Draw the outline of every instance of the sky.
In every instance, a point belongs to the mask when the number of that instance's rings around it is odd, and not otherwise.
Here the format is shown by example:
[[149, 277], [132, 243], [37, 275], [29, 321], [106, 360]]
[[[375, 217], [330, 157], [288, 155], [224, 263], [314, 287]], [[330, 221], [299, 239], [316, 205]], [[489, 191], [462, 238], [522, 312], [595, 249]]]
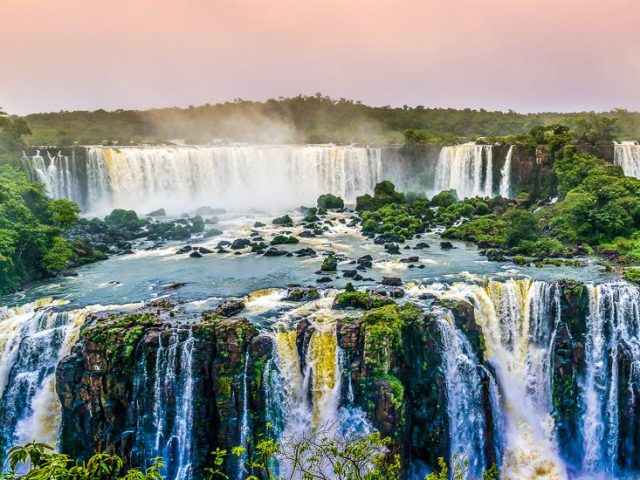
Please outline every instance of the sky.
[[373, 105], [479, 108], [527, 112], [592, 110], [601, 111], [619, 107], [640, 111], [640, 0], [55, 0], [0, 0], [0, 107], [13, 114], [66, 110], [83, 110], [201, 105], [241, 98], [255, 100], [319, 92], [335, 97], [351, 98]]

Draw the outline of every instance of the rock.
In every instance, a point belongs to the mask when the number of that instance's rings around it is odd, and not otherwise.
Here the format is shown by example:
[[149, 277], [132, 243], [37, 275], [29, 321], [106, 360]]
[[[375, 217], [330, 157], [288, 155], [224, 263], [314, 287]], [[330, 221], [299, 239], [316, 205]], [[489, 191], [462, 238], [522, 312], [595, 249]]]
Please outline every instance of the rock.
[[415, 263], [419, 262], [419, 257], [417, 256], [412, 256], [410, 257], [409, 257], [401, 259], [400, 260], [401, 263]]
[[319, 196], [317, 200], [317, 204], [318, 208], [327, 210], [330, 209], [340, 209], [344, 208], [344, 201], [340, 197], [330, 194], [325, 194]]
[[65, 277], [75, 277], [79, 276], [78, 272], [74, 270], [66, 270], [62, 272], [62, 276]]
[[447, 241], [444, 241], [440, 242], [440, 248], [444, 250], [452, 249], [455, 248], [451, 242]]
[[230, 246], [231, 250], [238, 250], [246, 248], [250, 246], [251, 245], [251, 241], [247, 239], [235, 239], [231, 244]]
[[293, 221], [289, 215], [285, 215], [280, 217], [275, 218], [272, 222], [274, 225], [278, 225], [288, 227], [292, 227], [293, 225]]
[[300, 232], [298, 236], [302, 238], [311, 238], [316, 236], [315, 233], [309, 230], [302, 230], [304, 231]]
[[190, 253], [189, 257], [194, 258], [201, 258], [202, 256], [202, 254], [195, 250]]
[[391, 243], [387, 243], [389, 244], [385, 244], [385, 250], [390, 254], [400, 254], [400, 249], [399, 245]]
[[207, 315], [219, 316], [230, 317], [235, 315], [241, 312], [245, 308], [245, 304], [242, 300], [236, 299], [230, 299], [222, 303], [217, 307], [210, 313], [207, 312]]
[[220, 230], [216, 229], [209, 229], [204, 232], [204, 238], [212, 238], [212, 237], [221, 235], [224, 233]]
[[269, 257], [285, 256], [288, 252], [283, 250], [280, 250], [274, 247], [270, 247], [262, 256]]
[[324, 276], [316, 280], [317, 283], [327, 283], [332, 282], [332, 279], [330, 277]]
[[397, 277], [383, 277], [381, 284], [385, 286], [395, 286], [400, 287], [402, 286], [402, 282], [401, 278]]
[[225, 249], [221, 247], [216, 250], [216, 253], [220, 254], [229, 253], [229, 252], [230, 251]]
[[353, 278], [358, 274], [357, 270], [353, 269], [355, 270], [344, 270], [343, 273], [343, 277], [349, 278]]
[[160, 208], [160, 209], [155, 210], [148, 213], [146, 216], [151, 217], [161, 217], [166, 216], [166, 212], [164, 208]]
[[337, 260], [335, 256], [333, 255], [329, 255], [329, 256], [325, 258], [323, 262], [321, 267], [321, 271], [324, 272], [336, 271], [337, 267]]
[[255, 222], [253, 226], [255, 227], [253, 228], [260, 228], [266, 226], [266, 224], [256, 221], [258, 222]]
[[364, 255], [366, 256], [359, 257], [357, 260], [358, 265], [362, 267], [369, 268], [371, 268], [373, 263], [373, 259], [371, 255]]
[[414, 247], [414, 249], [421, 249], [430, 248], [430, 246], [428, 243], [424, 242], [418, 242]]
[[303, 287], [297, 286], [288, 288], [287, 292], [283, 300], [288, 301], [292, 301], [296, 302], [316, 300], [320, 297], [318, 290], [314, 287]]
[[205, 247], [198, 247], [199, 254], [200, 253], [204, 255], [205, 254], [210, 254], [214, 253], [213, 251]]
[[306, 257], [313, 257], [317, 256], [317, 255], [316, 251], [311, 248], [307, 247], [305, 247], [294, 252], [299, 258]]
[[178, 254], [184, 254], [189, 252], [192, 250], [192, 246], [191, 245], [187, 245], [182, 247], [175, 253]]

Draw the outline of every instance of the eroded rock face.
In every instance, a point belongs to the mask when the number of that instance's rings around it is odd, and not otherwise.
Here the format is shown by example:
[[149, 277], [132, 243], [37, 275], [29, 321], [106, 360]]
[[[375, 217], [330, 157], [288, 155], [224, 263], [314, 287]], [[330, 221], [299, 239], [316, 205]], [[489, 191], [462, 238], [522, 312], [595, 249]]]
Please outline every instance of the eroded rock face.
[[[254, 366], [272, 354], [263, 342], [258, 341], [256, 328], [245, 318], [219, 318], [192, 325], [165, 322], [154, 311], [124, 315], [110, 315], [93, 321], [82, 333], [79, 342], [60, 364], [56, 373], [58, 394], [62, 403], [61, 450], [75, 457], [86, 458], [98, 450], [111, 449], [132, 466], [143, 466], [149, 459], [148, 444], [159, 436], [161, 444], [177, 432], [175, 423], [184, 417], [183, 407], [187, 390], [191, 391], [192, 425], [189, 441], [192, 447], [191, 462], [195, 478], [199, 478], [210, 459], [210, 452], [218, 447], [228, 450], [240, 444], [240, 425], [242, 417], [245, 376], [247, 386], [259, 383]], [[177, 465], [178, 447], [167, 440], [165, 451], [169, 471]], [[162, 400], [162, 407], [158, 411], [158, 395]], [[228, 470], [233, 471], [234, 465], [227, 465]], [[260, 402], [252, 396], [251, 403]], [[187, 368], [190, 373], [187, 384]], [[250, 364], [245, 367], [247, 357]]]

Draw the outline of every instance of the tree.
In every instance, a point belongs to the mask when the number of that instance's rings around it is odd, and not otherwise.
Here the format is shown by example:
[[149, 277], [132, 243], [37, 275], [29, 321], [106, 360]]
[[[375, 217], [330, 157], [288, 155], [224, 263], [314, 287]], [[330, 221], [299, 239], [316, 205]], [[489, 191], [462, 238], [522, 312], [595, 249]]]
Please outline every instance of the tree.
[[65, 199], [56, 199], [50, 201], [48, 207], [53, 224], [61, 228], [66, 229], [74, 225], [78, 222], [80, 212], [80, 208], [75, 202]]

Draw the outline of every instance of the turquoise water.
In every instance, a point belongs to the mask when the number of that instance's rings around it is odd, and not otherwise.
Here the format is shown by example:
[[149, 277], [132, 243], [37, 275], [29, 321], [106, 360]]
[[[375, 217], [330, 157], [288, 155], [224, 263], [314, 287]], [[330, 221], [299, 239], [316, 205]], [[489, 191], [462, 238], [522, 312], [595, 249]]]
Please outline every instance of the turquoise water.
[[[79, 268], [77, 277], [60, 277], [29, 286], [23, 292], [3, 298], [3, 303], [8, 305], [27, 302], [43, 297], [51, 297], [68, 300], [71, 308], [97, 304], [122, 304], [142, 301], [170, 294], [181, 302], [233, 296], [243, 296], [253, 291], [268, 288], [283, 288], [290, 284], [314, 285], [325, 288], [343, 288], [350, 279], [342, 277], [341, 270], [356, 268], [349, 261], [368, 254], [374, 258], [373, 268], [360, 273], [370, 281], [354, 282], [356, 286], [376, 285], [384, 276], [401, 277], [405, 282], [410, 280], [427, 283], [477, 280], [481, 278], [502, 278], [526, 276], [541, 280], [553, 280], [570, 278], [598, 283], [616, 278], [605, 272], [595, 259], [589, 259], [583, 267], [519, 267], [510, 262], [488, 262], [474, 245], [455, 241], [453, 250], [440, 249], [440, 238], [436, 233], [426, 234], [407, 243], [412, 247], [419, 242], [427, 242], [431, 248], [417, 250], [403, 249], [401, 255], [391, 255], [385, 252], [383, 247], [362, 236], [356, 228], [350, 228], [338, 221], [343, 217], [348, 223], [350, 215], [333, 213], [327, 217], [333, 224], [325, 235], [315, 238], [300, 238], [300, 244], [280, 246], [276, 248], [291, 251], [310, 246], [320, 254], [316, 258], [278, 257], [265, 257], [251, 253], [247, 249], [223, 254], [214, 253], [197, 258], [176, 254], [177, 249], [186, 244], [204, 246], [214, 250], [219, 241], [247, 237], [256, 229], [268, 243], [273, 235], [286, 231], [298, 234], [302, 227], [283, 228], [272, 225], [271, 220], [285, 211], [267, 213], [228, 213], [223, 215], [216, 227], [224, 232], [221, 236], [208, 239], [193, 239], [189, 242], [169, 243], [158, 249], [148, 250], [145, 244], [135, 245], [135, 254], [111, 257], [107, 260]], [[346, 258], [338, 264], [338, 274], [329, 275], [333, 281], [327, 284], [316, 284], [317, 274], [325, 254], [331, 251]], [[413, 269], [399, 259], [418, 255], [419, 260]], [[295, 221], [302, 220], [302, 215], [296, 211], [288, 211]], [[266, 227], [254, 229], [253, 224], [257, 221], [265, 223]], [[167, 288], [173, 283], [185, 283], [182, 287], [175, 289]]]

